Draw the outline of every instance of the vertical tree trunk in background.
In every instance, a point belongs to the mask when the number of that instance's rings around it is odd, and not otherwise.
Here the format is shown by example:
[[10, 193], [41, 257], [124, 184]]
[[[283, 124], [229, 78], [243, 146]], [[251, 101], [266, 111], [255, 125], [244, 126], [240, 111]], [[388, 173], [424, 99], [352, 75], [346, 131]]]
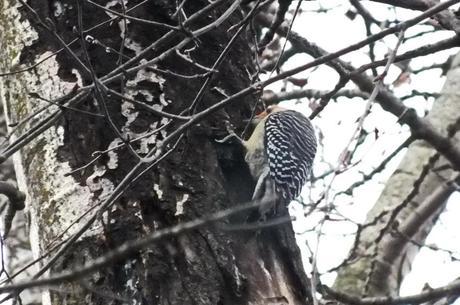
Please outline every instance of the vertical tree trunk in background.
[[[136, 304], [262, 304], [275, 300], [303, 305], [308, 295], [307, 282], [290, 223], [258, 234], [251, 232], [225, 232], [209, 227], [156, 244], [124, 261], [74, 282], [60, 285], [59, 289], [44, 292], [43, 304], [119, 304], [124, 297]], [[222, 135], [227, 117], [240, 131], [244, 126], [243, 120], [249, 117], [255, 98], [245, 98], [189, 130], [174, 152], [126, 192], [117, 202], [50, 270], [51, 274], [73, 269], [98, 257], [127, 241], [141, 237], [153, 231], [218, 211], [246, 201], [250, 198], [253, 183], [241, 158], [231, 145], [216, 145], [213, 139], [216, 129]], [[31, 127], [55, 112], [59, 113], [54, 124], [13, 157], [20, 187], [27, 195], [27, 209], [31, 222], [31, 240], [35, 256], [41, 255], [73, 234], [100, 203], [104, 201], [135, 164], [136, 160], [128, 149], [122, 148], [109, 153], [83, 169], [76, 170], [92, 161], [94, 151], [103, 151], [122, 143], [104, 118], [51, 106], [17, 129], [15, 136], [28, 132]], [[33, 69], [0, 79], [0, 98], [6, 109], [9, 123], [18, 122], [48, 104], [32, 97], [38, 95], [51, 101], [72, 91], [76, 84], [80, 87], [91, 84], [91, 78], [68, 52], [61, 51]], [[0, 0], [0, 70], [4, 72], [31, 65], [63, 47], [50, 32], [40, 26], [32, 13], [15, 1]], [[132, 75], [126, 75], [127, 81], [111, 83], [111, 88], [171, 113], [178, 113], [188, 107], [202, 84], [202, 78], [184, 79], [171, 74], [162, 75], [149, 68], [145, 68]], [[118, 50], [123, 43], [124, 55], [133, 57], [142, 49], [160, 38], [165, 32], [162, 28], [130, 21], [126, 31], [122, 21], [114, 21], [86, 33], [88, 51], [97, 76], [101, 77], [117, 67], [119, 58], [105, 46]], [[249, 75], [255, 71], [248, 40], [242, 35], [232, 49], [211, 86], [219, 89], [206, 94], [198, 109], [203, 109], [222, 99], [222, 92], [233, 93], [250, 85]], [[144, 135], [165, 123], [166, 119], [154, 115], [139, 107], [110, 96], [107, 100], [107, 110], [118, 129], [131, 139]], [[77, 26], [76, 2], [72, 0], [41, 2], [31, 4], [42, 20], [51, 20], [56, 32], [67, 43], [78, 37], [74, 31]], [[242, 14], [237, 12], [218, 28], [188, 46], [192, 60], [210, 68], [234, 32], [227, 29], [242, 20]], [[168, 23], [176, 8], [175, 1], [151, 1], [131, 12], [131, 16]], [[174, 54], [159, 63], [158, 68], [180, 74], [193, 75], [204, 71]], [[83, 6], [83, 28], [87, 29], [109, 18], [106, 12], [85, 2]], [[173, 125], [133, 146], [144, 153], [178, 126]], [[91, 113], [103, 113], [101, 105], [94, 98], [88, 98], [75, 107]], [[201, 17], [195, 26], [208, 24], [217, 18], [232, 1]], [[208, 1], [187, 1], [184, 9], [191, 14], [201, 9]], [[86, 65], [81, 43], [77, 41], [70, 46]], [[160, 49], [153, 50], [147, 57], [156, 56], [173, 45], [171, 41]], [[111, 9], [122, 10], [117, 2], [101, 3]]]
[[[29, 238], [27, 234], [27, 219], [22, 211], [17, 211], [14, 217], [12, 225], [14, 229], [9, 232], [7, 239], [2, 241], [3, 260], [7, 266], [8, 276], [12, 276], [23, 268], [25, 264], [33, 260], [32, 253], [30, 246]], [[13, 163], [11, 159], [4, 161], [0, 168], [0, 181], [5, 181], [14, 185], [16, 184], [15, 172]], [[30, 289], [21, 294], [21, 298], [22, 304], [39, 304], [41, 300], [41, 295], [39, 289]], [[0, 198], [0, 210], [2, 211], [1, 228], [2, 235], [4, 234], [6, 225], [5, 222], [5, 216], [8, 202], [7, 197], [2, 195]], [[7, 134], [7, 128], [2, 104], [0, 104], [0, 135], [4, 138]], [[22, 280], [26, 280], [31, 277], [37, 268], [31, 268], [27, 271], [18, 275], [17, 279]], [[6, 275], [2, 273], [2, 280], [6, 279]]]
[[[446, 200], [456, 188], [445, 182], [451, 179], [454, 172], [449, 166], [449, 162], [442, 157], [438, 159], [432, 157], [437, 153], [434, 149], [423, 141], [416, 141], [410, 145], [401, 163], [386, 184], [382, 193], [372, 210], [368, 213], [366, 223], [372, 223], [378, 216], [379, 220], [376, 225], [366, 227], [362, 232], [358, 248], [356, 253], [358, 260], [340, 270], [335, 285], [336, 289], [360, 295], [364, 294], [374, 296], [397, 295], [402, 280], [409, 270], [415, 256], [420, 248], [395, 234], [386, 234], [379, 244], [375, 242], [388, 222], [390, 216], [395, 209], [402, 208], [392, 227], [400, 231], [409, 230], [415, 234], [406, 236], [412, 239], [421, 245], [433, 227], [435, 221], [444, 208]], [[426, 119], [443, 134], [447, 135], [449, 126], [459, 120], [460, 106], [458, 102], [458, 94], [460, 86], [460, 54], [457, 54], [448, 73], [444, 86]], [[424, 217], [423, 212], [431, 208], [431, 217]], [[427, 169], [430, 169], [419, 186], [420, 178]], [[390, 212], [380, 217], [385, 210]], [[414, 223], [414, 217], [420, 218]], [[433, 194], [439, 195], [434, 199]], [[458, 135], [454, 138], [458, 142]]]

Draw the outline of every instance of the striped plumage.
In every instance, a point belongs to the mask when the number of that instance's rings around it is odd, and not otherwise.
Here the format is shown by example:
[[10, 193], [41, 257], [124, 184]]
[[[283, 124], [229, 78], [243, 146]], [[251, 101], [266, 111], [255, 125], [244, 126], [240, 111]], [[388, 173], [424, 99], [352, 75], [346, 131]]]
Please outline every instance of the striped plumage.
[[274, 183], [277, 193], [289, 202], [299, 196], [302, 189], [311, 171], [312, 165], [316, 152], [316, 137], [311, 122], [302, 114], [296, 111], [289, 110], [272, 112], [268, 117], [265, 123], [265, 135], [264, 140], [270, 172], [270, 176]]
[[[310, 173], [317, 146], [314, 130], [311, 123], [307, 117], [296, 111], [284, 109], [278, 106], [272, 106], [257, 117], [261, 119], [250, 138], [243, 143], [246, 148], [246, 160], [253, 176], [257, 180], [259, 188], [266, 176], [269, 176], [279, 197], [284, 199], [288, 203], [297, 197], [300, 193]], [[260, 191], [256, 185], [255, 195]]]

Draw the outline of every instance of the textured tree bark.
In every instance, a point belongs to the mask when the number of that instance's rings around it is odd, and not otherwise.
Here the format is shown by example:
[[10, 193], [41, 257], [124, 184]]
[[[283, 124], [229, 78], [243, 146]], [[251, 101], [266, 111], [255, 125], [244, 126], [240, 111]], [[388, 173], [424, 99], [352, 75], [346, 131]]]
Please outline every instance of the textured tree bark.
[[[124, 261], [79, 280], [62, 284], [43, 293], [43, 304], [119, 304], [126, 298], [136, 304], [261, 304], [275, 300], [281, 303], [302, 304], [308, 297], [308, 285], [291, 225], [286, 224], [259, 232], [227, 232], [208, 227], [153, 245]], [[50, 274], [73, 269], [128, 241], [152, 232], [247, 201], [251, 195], [253, 183], [240, 155], [232, 145], [219, 145], [214, 142], [215, 132], [225, 132], [225, 120], [229, 119], [241, 131], [244, 127], [243, 120], [249, 117], [256, 99], [249, 97], [230, 106], [188, 130], [175, 151], [123, 195], [50, 270]], [[135, 163], [133, 155], [125, 148], [112, 151], [83, 169], [77, 170], [92, 160], [94, 151], [103, 151], [122, 143], [106, 119], [52, 106], [17, 128], [16, 135], [27, 133], [31, 127], [56, 111], [62, 113], [52, 126], [13, 156], [20, 188], [27, 194], [27, 212], [31, 221], [30, 233], [34, 255], [38, 257], [76, 232], [89, 213], [106, 199]], [[19, 122], [48, 103], [32, 98], [37, 95], [52, 100], [91, 83], [91, 78], [68, 52], [62, 51], [30, 70], [0, 79], [0, 98], [5, 106], [9, 124]], [[50, 32], [44, 29], [29, 10], [15, 1], [1, 0], [0, 5], [0, 71], [15, 70], [35, 63], [63, 47]], [[166, 33], [164, 29], [130, 21], [125, 31], [123, 21], [117, 20], [85, 33], [89, 55], [97, 76], [101, 77], [118, 66], [119, 57], [108, 48], [119, 50], [122, 44], [124, 54], [131, 57]], [[203, 83], [200, 78], [186, 79], [170, 74], [160, 74], [149, 68], [145, 68], [121, 81], [110, 84], [111, 88], [170, 113], [178, 113], [189, 105]], [[203, 109], [223, 98], [220, 92], [232, 93], [251, 84], [249, 74], [255, 70], [248, 41], [243, 34], [235, 44], [211, 85], [223, 90], [213, 90], [205, 95], [198, 109]], [[135, 105], [111, 96], [106, 100], [107, 110], [115, 125], [130, 139], [145, 135], [166, 122], [164, 118], [156, 116]], [[30, 4], [41, 19], [52, 25], [58, 35], [67, 43], [76, 38], [77, 16], [76, 2], [71, 0], [58, 1], [42, 1]], [[233, 34], [227, 29], [241, 20], [242, 15], [237, 11], [221, 26], [189, 45], [191, 59], [210, 68]], [[176, 8], [176, 1], [150, 1], [132, 12], [132, 16], [169, 23]], [[158, 68], [181, 74], [191, 75], [204, 72], [175, 54], [158, 63]], [[83, 28], [87, 29], [109, 18], [110, 14], [86, 2], [83, 6]], [[133, 145], [137, 151], [145, 153], [178, 126], [173, 125]], [[76, 107], [91, 113], [101, 113], [103, 107], [94, 98], [87, 98]], [[217, 18], [232, 1], [228, 1], [225, 5], [207, 14], [196, 23], [202, 26]], [[191, 14], [203, 8], [208, 1], [186, 1], [185, 10]], [[79, 40], [69, 46], [86, 65], [82, 44]], [[111, 9], [121, 11], [119, 2], [101, 3]], [[149, 58], [156, 56], [165, 50], [169, 45], [151, 52]], [[244, 219], [245, 215], [221, 222], [227, 224]], [[124, 4], [130, 7], [137, 3], [130, 1]]]
[[[383, 229], [387, 224], [391, 214], [396, 209], [401, 209], [390, 228], [405, 232], [407, 236], [419, 244], [423, 242], [431, 230], [437, 218], [444, 208], [447, 198], [455, 189], [447, 181], [451, 179], [454, 172], [449, 166], [449, 162], [442, 157], [438, 159], [433, 157], [437, 152], [423, 141], [416, 141], [410, 145], [400, 164], [385, 185], [383, 192], [374, 206], [367, 216], [366, 223], [370, 223], [379, 218], [377, 224], [365, 228], [362, 232], [356, 255], [357, 261], [341, 269], [335, 283], [335, 289], [361, 295], [379, 296], [392, 295], [397, 295], [402, 280], [409, 271], [413, 260], [420, 248], [397, 234], [391, 234], [391, 229], [387, 232], [378, 244], [376, 243]], [[447, 136], [449, 127], [457, 121], [460, 108], [458, 101], [458, 89], [460, 85], [460, 53], [454, 59], [443, 88], [426, 119], [442, 133]], [[426, 169], [430, 169], [419, 186], [420, 178]], [[388, 213], [380, 217], [384, 211]], [[458, 141], [458, 135], [454, 138]], [[415, 222], [414, 217], [419, 218]]]

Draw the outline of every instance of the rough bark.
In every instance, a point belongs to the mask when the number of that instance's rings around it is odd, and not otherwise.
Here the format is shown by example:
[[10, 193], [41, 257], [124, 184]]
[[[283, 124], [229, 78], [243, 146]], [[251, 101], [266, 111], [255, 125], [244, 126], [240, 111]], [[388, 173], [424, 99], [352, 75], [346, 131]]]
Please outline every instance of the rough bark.
[[[422, 244], [432, 228], [440, 212], [444, 209], [446, 200], [455, 189], [447, 181], [451, 179], [454, 172], [449, 166], [449, 162], [442, 157], [436, 158], [436, 151], [423, 141], [417, 141], [409, 146], [400, 164], [387, 182], [381, 195], [367, 216], [366, 223], [371, 223], [377, 219], [377, 224], [367, 227], [361, 232], [359, 245], [356, 251], [356, 261], [340, 270], [335, 285], [336, 289], [349, 292], [358, 295], [382, 296], [387, 295], [397, 295], [402, 280], [409, 271], [413, 260], [420, 248], [407, 240], [411, 238], [417, 244]], [[430, 123], [447, 136], [449, 127], [457, 121], [460, 108], [458, 101], [458, 89], [460, 85], [460, 54], [453, 61], [444, 86], [427, 117]], [[395, 210], [400, 210], [393, 222], [381, 239], [380, 237], [392, 214]], [[402, 231], [407, 234], [405, 239], [397, 234], [390, 234]], [[388, 212], [382, 218], [384, 211]], [[414, 216], [419, 219], [414, 222]], [[458, 141], [458, 135], [454, 138]]]
[[[308, 295], [308, 286], [291, 225], [285, 225], [260, 232], [227, 232], [208, 227], [154, 245], [125, 260], [78, 281], [64, 283], [43, 293], [43, 304], [86, 304], [123, 303], [116, 298], [130, 299], [136, 304], [262, 304], [275, 300], [292, 304], [303, 304]], [[247, 201], [252, 191], [253, 183], [239, 153], [230, 145], [218, 145], [214, 141], [217, 132], [220, 136], [225, 130], [225, 121], [229, 118], [238, 130], [242, 130], [255, 102], [254, 98], [248, 97], [189, 129], [175, 151], [126, 192], [117, 202], [50, 270], [50, 274], [72, 269], [103, 255], [108, 250], [153, 231], [189, 220]], [[90, 161], [94, 151], [102, 151], [121, 143], [105, 119], [52, 106], [19, 128], [15, 135], [29, 132], [29, 128], [55, 111], [63, 112], [55, 124], [14, 155], [15, 167], [20, 187], [27, 195], [27, 212], [31, 221], [30, 232], [34, 254], [37, 257], [76, 232], [85, 218], [73, 224], [79, 217], [104, 201], [135, 163], [135, 157], [125, 148], [113, 151], [82, 170], [70, 173]], [[0, 98], [5, 106], [9, 123], [17, 122], [47, 104], [30, 96], [33, 92], [47, 99], [55, 99], [72, 91], [75, 85], [81, 87], [91, 83], [91, 78], [67, 52], [60, 52], [33, 69], [0, 79]], [[15, 1], [1, 0], [0, 5], [0, 70], [7, 71], [32, 64], [62, 48], [53, 35], [38, 24], [32, 13]], [[189, 105], [201, 86], [200, 78], [186, 79], [160, 74], [146, 68], [133, 75], [126, 75], [127, 81], [112, 83], [111, 88], [117, 91], [124, 87], [125, 93], [171, 113], [178, 113]], [[122, 41], [122, 21], [109, 23], [87, 34], [107, 46], [116, 49], [124, 42], [124, 55], [133, 56], [142, 48], [159, 39], [165, 31], [154, 26], [129, 22], [126, 40]], [[249, 73], [254, 71], [249, 42], [243, 35], [238, 40], [211, 85], [232, 93], [250, 84]], [[166, 121], [128, 102], [123, 102], [112, 96], [107, 101], [108, 111], [116, 126], [131, 138], [146, 134]], [[50, 19], [58, 34], [67, 42], [77, 37], [74, 31], [77, 22], [76, 1], [43, 1], [31, 4], [42, 20]], [[195, 61], [210, 68], [233, 34], [227, 29], [241, 20], [241, 13], [235, 13], [221, 26], [186, 47], [197, 47], [189, 53]], [[176, 6], [175, 1], [151, 1], [129, 14], [136, 17], [169, 23]], [[97, 45], [88, 43], [88, 52], [97, 75], [101, 77], [117, 66], [118, 56]], [[157, 67], [181, 74], [191, 75], [204, 72], [173, 54], [160, 63]], [[83, 28], [88, 28], [108, 19], [106, 12], [84, 2], [83, 9]], [[133, 146], [144, 153], [178, 126], [174, 125], [150, 137]], [[94, 113], [101, 113], [101, 105], [91, 97], [78, 104], [79, 109]], [[198, 109], [202, 109], [222, 99], [221, 92], [214, 90], [206, 94]], [[201, 18], [197, 25], [204, 25], [215, 19], [229, 5], [225, 5]], [[199, 11], [208, 1], [186, 1], [186, 12]], [[72, 50], [85, 62], [82, 44], [78, 42], [71, 45]], [[117, 2], [101, 3], [112, 9], [122, 10]], [[245, 219], [245, 215], [222, 222], [227, 224]], [[160, 54], [164, 49], [157, 49], [148, 54], [149, 58]]]

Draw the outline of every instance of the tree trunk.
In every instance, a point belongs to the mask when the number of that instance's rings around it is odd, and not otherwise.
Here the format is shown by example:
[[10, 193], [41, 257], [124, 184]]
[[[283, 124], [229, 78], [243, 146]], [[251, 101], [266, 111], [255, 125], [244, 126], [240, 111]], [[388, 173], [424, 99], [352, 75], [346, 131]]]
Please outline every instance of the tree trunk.
[[[143, 136], [166, 124], [168, 120], [113, 95], [95, 92], [69, 105], [81, 111], [51, 105], [42, 99], [55, 100], [65, 95], [72, 97], [80, 88], [93, 84], [94, 75], [99, 79], [161, 38], [166, 32], [164, 27], [117, 19], [84, 33], [86, 46], [78, 38], [78, 1], [33, 2], [31, 9], [14, 1], [2, 0], [0, 4], [0, 71], [16, 71], [53, 55], [32, 69], [0, 78], [0, 95], [10, 124], [19, 122], [45, 106], [49, 107], [17, 127], [11, 141], [36, 130], [39, 123], [51, 117], [51, 124], [13, 156], [20, 189], [27, 194], [27, 211], [31, 222], [30, 233], [34, 255], [38, 257], [71, 238], [111, 194], [138, 161], [131, 150], [124, 146], [106, 153], [92, 163], [95, 151], [104, 151], [123, 143], [114, 127], [128, 140]], [[63, 283], [43, 293], [43, 304], [120, 304], [128, 300], [137, 304], [265, 304], [269, 301], [290, 304], [303, 304], [308, 297], [308, 284], [290, 223], [256, 232], [218, 230], [216, 226], [204, 228], [166, 240], [86, 277]], [[156, 231], [242, 203], [250, 199], [253, 183], [241, 155], [234, 146], [216, 144], [214, 138], [225, 133], [225, 120], [230, 120], [239, 131], [244, 129], [244, 120], [249, 118], [256, 99], [248, 96], [203, 121], [199, 125], [188, 129], [172, 153], [127, 190], [59, 259], [49, 270], [50, 275], [74, 269], [99, 257], [126, 242]], [[204, 81], [202, 77], [184, 78], [177, 75], [196, 75], [205, 73], [197, 64], [210, 68], [235, 32], [227, 29], [242, 20], [243, 13], [236, 11], [217, 28], [193, 40], [179, 51], [188, 50], [194, 64], [172, 52], [156, 65], [143, 68], [134, 73], [126, 73], [121, 80], [110, 83], [109, 88], [161, 110], [177, 114], [189, 106]], [[235, 92], [251, 84], [250, 76], [255, 70], [250, 48], [250, 35], [240, 35], [212, 81], [213, 90], [207, 92], [197, 109], [202, 110], [222, 100], [222, 94]], [[176, 1], [150, 1], [130, 12], [130, 16], [172, 24], [177, 24], [171, 17], [176, 10]], [[85, 31], [110, 18], [113, 14], [87, 2], [82, 3], [82, 26]], [[132, 145], [134, 152], [145, 154], [180, 125], [176, 122]], [[224, 1], [224, 5], [219, 5], [202, 16], [185, 31], [197, 29], [217, 19], [233, 1]], [[170, 39], [144, 56], [147, 60], [160, 56], [188, 35], [178, 30]], [[89, 68], [85, 53], [87, 49], [95, 75], [87, 71], [68, 50], [53, 53], [64, 47], [57, 37], [70, 44], [73, 53]], [[186, 1], [184, 9], [187, 17], [203, 8], [209, 1]], [[105, 8], [122, 12], [123, 8], [118, 2], [106, 2]], [[248, 217], [241, 215], [219, 224], [239, 223]], [[11, 146], [8, 152], [17, 150]]]
[[[411, 264], [420, 247], [433, 227], [437, 218], [444, 208], [449, 195], [457, 189], [451, 182], [455, 177], [449, 162], [438, 154], [431, 146], [422, 141], [415, 141], [409, 147], [398, 167], [386, 183], [383, 191], [376, 203], [367, 216], [366, 223], [372, 223], [377, 220], [376, 224], [364, 228], [361, 233], [357, 249], [353, 249], [356, 261], [340, 270], [334, 287], [341, 291], [345, 291], [358, 295], [369, 295], [374, 296], [397, 295], [401, 282], [410, 270]], [[457, 121], [460, 108], [457, 97], [460, 84], [460, 54], [457, 54], [448, 73], [444, 86], [426, 119], [444, 135], [448, 135], [449, 127]], [[390, 217], [395, 217], [389, 226]]]

